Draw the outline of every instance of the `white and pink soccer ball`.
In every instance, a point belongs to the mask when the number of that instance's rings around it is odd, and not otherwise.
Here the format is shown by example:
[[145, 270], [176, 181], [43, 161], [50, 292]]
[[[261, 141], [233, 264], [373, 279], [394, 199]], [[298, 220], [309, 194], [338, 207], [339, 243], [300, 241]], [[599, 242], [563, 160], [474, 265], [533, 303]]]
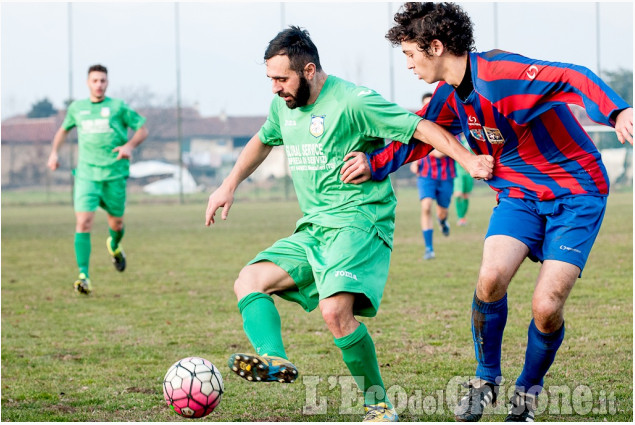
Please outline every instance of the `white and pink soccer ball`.
[[222, 377], [218, 369], [208, 360], [197, 357], [187, 357], [176, 362], [169, 368], [164, 378], [163, 385], [164, 396], [168, 406], [174, 410], [179, 415], [190, 418], [199, 418], [210, 414], [219, 404], [224, 390]]

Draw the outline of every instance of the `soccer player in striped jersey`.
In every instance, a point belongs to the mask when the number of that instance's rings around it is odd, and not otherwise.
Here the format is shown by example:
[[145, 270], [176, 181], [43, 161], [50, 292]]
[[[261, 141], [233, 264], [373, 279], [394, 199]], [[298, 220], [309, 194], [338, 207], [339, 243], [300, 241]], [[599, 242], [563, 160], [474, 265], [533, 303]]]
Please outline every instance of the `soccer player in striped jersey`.
[[[450, 157], [434, 149], [430, 154], [419, 160], [411, 163], [411, 171], [417, 175], [417, 184], [421, 206], [421, 215], [420, 219], [425, 248], [423, 260], [435, 259], [433, 240], [433, 228], [432, 209], [433, 201], [437, 203], [436, 211], [439, 224], [443, 234], [448, 237], [450, 233], [450, 227], [447, 222], [453, 189], [455, 173], [455, 161]], [[432, 93], [425, 93], [422, 98], [422, 109], [418, 114], [423, 114], [424, 109], [432, 97]]]
[[[528, 340], [523, 371], [517, 379], [506, 421], [533, 421], [537, 397], [543, 386], [543, 380], [564, 338], [565, 328], [563, 313], [565, 301], [582, 271], [603, 219], [609, 188], [609, 180], [599, 152], [575, 117], [567, 104], [583, 105], [593, 121], [615, 128], [619, 141], [633, 143], [633, 109], [594, 73], [582, 66], [537, 60], [498, 50], [474, 53], [473, 27], [469, 17], [459, 6], [451, 3], [406, 3], [395, 16], [395, 25], [386, 36], [391, 43], [401, 46], [409, 69], [428, 84], [440, 82], [424, 116], [456, 134], [463, 131], [472, 150], [478, 154], [488, 153], [495, 158], [494, 177], [487, 182], [497, 193], [498, 203], [493, 212], [484, 244], [483, 257], [472, 305], [472, 332], [477, 363], [476, 378], [467, 384], [468, 391], [454, 412], [458, 421], [478, 421], [482, 416], [484, 407], [495, 400], [501, 377], [501, 345], [508, 312], [506, 292], [510, 281], [526, 257], [542, 263], [532, 298], [532, 319], [528, 328]], [[358, 153], [348, 154], [342, 172], [343, 181], [356, 183], [369, 177], [381, 180], [405, 163], [416, 160], [429, 152], [430, 147], [423, 144], [406, 145], [395, 141], [365, 158]]]

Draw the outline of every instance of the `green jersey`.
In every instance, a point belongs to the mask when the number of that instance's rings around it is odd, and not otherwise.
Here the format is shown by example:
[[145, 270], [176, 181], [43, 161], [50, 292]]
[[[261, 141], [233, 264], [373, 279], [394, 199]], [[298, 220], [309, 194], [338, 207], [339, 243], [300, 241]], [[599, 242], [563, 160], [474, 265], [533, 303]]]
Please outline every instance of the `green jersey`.
[[284, 145], [292, 177], [303, 217], [297, 222], [296, 231], [309, 223], [331, 228], [354, 227], [370, 232], [374, 229], [387, 244], [392, 247], [396, 199], [389, 178], [382, 181], [369, 181], [358, 185], [341, 183], [340, 172], [344, 156], [351, 151], [371, 152], [384, 145], [384, 139], [391, 139], [408, 141], [412, 138], [420, 117], [386, 100], [372, 90], [352, 84], [334, 76], [328, 76], [315, 103], [294, 109], [289, 109], [283, 99], [277, 96], [273, 99], [267, 120], [258, 133], [259, 140], [268, 145]]
[[118, 152], [113, 152], [114, 148], [125, 144], [128, 140], [127, 133], [129, 128], [136, 130], [142, 127], [146, 119], [130, 108], [121, 100], [106, 97], [103, 101], [94, 103], [87, 99], [78, 100], [71, 103], [62, 126], [67, 131], [76, 126], [78, 133], [78, 162], [76, 174], [82, 178], [95, 181], [104, 181], [129, 176], [129, 159], [116, 160]]

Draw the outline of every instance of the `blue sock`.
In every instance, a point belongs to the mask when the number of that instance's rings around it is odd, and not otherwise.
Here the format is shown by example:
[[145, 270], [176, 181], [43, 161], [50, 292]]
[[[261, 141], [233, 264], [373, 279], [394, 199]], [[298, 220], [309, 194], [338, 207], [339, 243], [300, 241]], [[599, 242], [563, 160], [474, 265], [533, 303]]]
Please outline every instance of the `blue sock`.
[[431, 229], [427, 230], [423, 230], [422, 232], [424, 240], [425, 245], [427, 250], [433, 250], [433, 231], [434, 230]]
[[552, 364], [555, 358], [556, 353], [564, 339], [565, 331], [564, 322], [560, 329], [552, 333], [543, 333], [539, 331], [535, 325], [533, 318], [528, 328], [528, 341], [523, 371], [516, 381], [516, 387], [525, 392], [536, 395], [541, 392], [545, 375]]
[[474, 343], [476, 359], [478, 363], [476, 371], [476, 376], [491, 383], [499, 384], [501, 379], [501, 350], [503, 333], [506, 323], [508, 310], [507, 303], [507, 295], [497, 301], [489, 303], [484, 302], [478, 299], [475, 292], [472, 307], [472, 332]]

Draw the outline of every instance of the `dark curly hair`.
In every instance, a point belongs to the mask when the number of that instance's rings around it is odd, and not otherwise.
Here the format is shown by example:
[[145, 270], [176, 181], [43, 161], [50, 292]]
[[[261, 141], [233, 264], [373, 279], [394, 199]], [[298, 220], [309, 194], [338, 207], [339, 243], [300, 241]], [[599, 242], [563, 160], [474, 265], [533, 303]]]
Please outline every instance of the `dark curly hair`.
[[317, 71], [322, 71], [317, 48], [310, 38], [308, 31], [296, 26], [290, 26], [290, 27], [278, 33], [270, 42], [265, 52], [264, 57], [265, 61], [277, 55], [285, 55], [289, 57], [290, 63], [290, 68], [296, 72], [301, 73], [306, 65], [311, 62], [315, 64]]
[[473, 25], [469, 17], [459, 5], [453, 3], [413, 2], [406, 2], [394, 16], [395, 26], [388, 31], [386, 38], [394, 45], [398, 45], [403, 41], [409, 41], [416, 42], [419, 48], [429, 56], [431, 55], [430, 46], [433, 40], [438, 39], [450, 53], [459, 56], [474, 50]]
[[107, 69], [105, 66], [98, 64], [89, 66], [88, 73], [89, 74], [94, 71], [101, 72], [105, 73], [106, 75], [108, 73]]

